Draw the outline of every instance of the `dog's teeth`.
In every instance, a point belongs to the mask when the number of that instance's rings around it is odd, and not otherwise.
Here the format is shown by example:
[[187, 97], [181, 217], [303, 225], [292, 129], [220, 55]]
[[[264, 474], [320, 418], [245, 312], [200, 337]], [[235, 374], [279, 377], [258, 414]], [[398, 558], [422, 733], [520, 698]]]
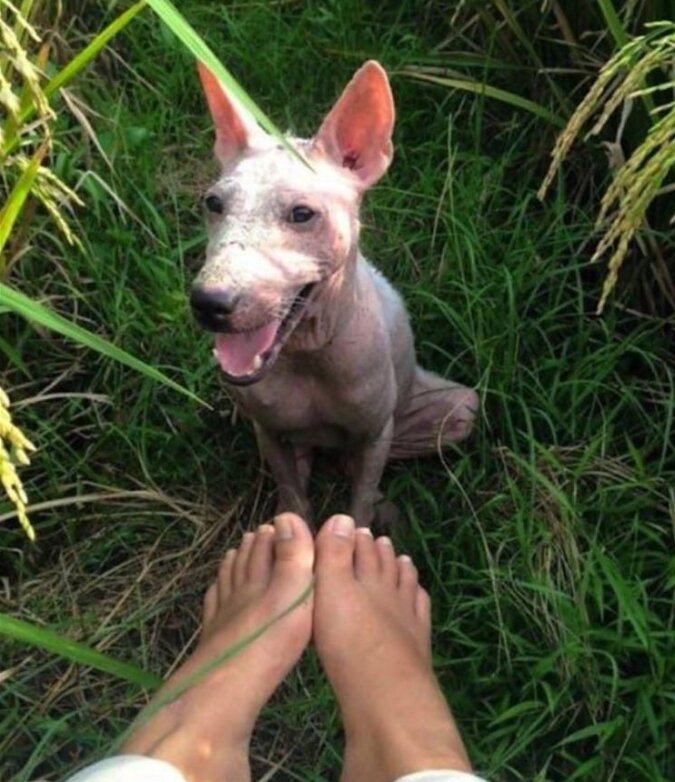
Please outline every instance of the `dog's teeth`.
[[263, 360], [261, 354], [257, 354], [253, 362], [253, 371], [255, 372], [259, 370], [262, 366], [263, 364]]

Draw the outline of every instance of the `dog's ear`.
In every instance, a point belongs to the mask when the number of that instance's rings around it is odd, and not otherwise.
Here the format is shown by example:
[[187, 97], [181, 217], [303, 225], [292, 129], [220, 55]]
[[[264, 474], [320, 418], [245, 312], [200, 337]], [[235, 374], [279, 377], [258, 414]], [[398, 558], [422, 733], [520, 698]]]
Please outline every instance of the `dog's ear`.
[[221, 163], [225, 163], [234, 157], [242, 153], [246, 148], [259, 145], [266, 134], [261, 130], [248, 112], [231, 96], [225, 92], [219, 81], [203, 63], [198, 61], [197, 66], [202, 86], [213, 121], [215, 129], [216, 139], [214, 151], [216, 156]]
[[327, 156], [337, 165], [350, 171], [360, 189], [365, 189], [375, 183], [386, 171], [393, 156], [392, 136], [395, 113], [393, 99], [387, 76], [383, 68], [374, 60], [365, 63], [356, 73], [324, 120], [313, 142], [313, 147], [318, 154]]

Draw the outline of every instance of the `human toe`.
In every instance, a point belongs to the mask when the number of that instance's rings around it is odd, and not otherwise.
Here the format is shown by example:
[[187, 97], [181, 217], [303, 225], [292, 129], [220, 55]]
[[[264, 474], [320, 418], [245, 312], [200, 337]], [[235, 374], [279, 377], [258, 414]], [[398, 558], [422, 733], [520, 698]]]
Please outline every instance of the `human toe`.
[[265, 587], [270, 581], [273, 562], [274, 528], [272, 524], [263, 524], [258, 529], [255, 535], [247, 565], [247, 579], [254, 584]]
[[417, 570], [409, 556], [405, 555], [400, 555], [397, 560], [398, 564], [398, 589], [405, 606], [414, 613], [418, 589], [418, 577]]
[[386, 536], [381, 536], [375, 540], [383, 582], [388, 587], [392, 589], [396, 587], [398, 578], [398, 567], [394, 547], [390, 538]]
[[218, 571], [217, 584], [218, 599], [221, 604], [227, 601], [231, 594], [234, 586], [233, 577], [234, 564], [237, 556], [237, 550], [233, 548], [227, 551], [222, 561]]
[[379, 557], [372, 534], [367, 527], [360, 527], [356, 529], [355, 543], [354, 564], [355, 571], [358, 580], [367, 582], [380, 577], [380, 570]]
[[242, 588], [247, 579], [247, 572], [250, 556], [254, 541], [256, 536], [254, 532], [248, 531], [243, 535], [233, 566], [233, 583], [234, 589]]
[[280, 590], [285, 593], [287, 589], [309, 584], [311, 578], [314, 561], [314, 542], [310, 531], [306, 523], [299, 515], [287, 512], [281, 514], [274, 519], [273, 561], [270, 585], [273, 591]]
[[356, 534], [354, 519], [341, 513], [328, 519], [322, 527], [317, 537], [316, 543], [317, 561], [317, 579], [325, 574], [334, 574], [353, 575], [355, 543]]

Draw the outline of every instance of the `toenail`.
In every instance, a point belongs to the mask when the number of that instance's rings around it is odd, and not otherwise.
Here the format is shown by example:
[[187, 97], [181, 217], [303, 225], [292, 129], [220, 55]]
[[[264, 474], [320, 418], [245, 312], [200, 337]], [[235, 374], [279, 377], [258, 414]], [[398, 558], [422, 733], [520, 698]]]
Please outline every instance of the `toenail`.
[[289, 517], [285, 515], [280, 515], [275, 520], [275, 532], [277, 540], [288, 540], [293, 538], [294, 534], [294, 530], [293, 525]]
[[398, 558], [401, 563], [410, 564], [412, 564], [412, 559], [409, 555], [403, 554], [398, 557]]
[[355, 521], [349, 516], [341, 514], [334, 516], [331, 522], [331, 534], [341, 537], [350, 538], [353, 536], [355, 529]]
[[274, 527], [270, 524], [264, 524], [259, 527], [258, 532], [261, 533], [266, 534], [274, 532]]
[[389, 547], [393, 547], [393, 544], [390, 538], [386, 536], [382, 536], [382, 537], [377, 538], [377, 542], [381, 544]]
[[357, 533], [363, 534], [368, 536], [372, 538], [373, 536], [372, 531], [367, 527], [358, 527], [356, 530]]
[[244, 533], [241, 544], [242, 546], [250, 544], [252, 542], [255, 535], [252, 531], [248, 531]]

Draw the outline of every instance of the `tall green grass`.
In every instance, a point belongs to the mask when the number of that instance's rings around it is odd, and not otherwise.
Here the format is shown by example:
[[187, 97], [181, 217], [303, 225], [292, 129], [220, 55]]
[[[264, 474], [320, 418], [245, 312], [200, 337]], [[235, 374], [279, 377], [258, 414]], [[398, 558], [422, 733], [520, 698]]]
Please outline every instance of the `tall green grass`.
[[[391, 466], [383, 487], [410, 520], [395, 542], [414, 557], [434, 603], [434, 662], [478, 769], [493, 780], [669, 780], [675, 775], [671, 746], [674, 648], [672, 526], [675, 476], [672, 351], [666, 320], [611, 306], [601, 320], [593, 314], [603, 274], [588, 266], [584, 250], [604, 173], [602, 160], [583, 154], [593, 185], [560, 179], [544, 204], [535, 199], [556, 132], [550, 123], [512, 105], [394, 77], [398, 113], [395, 166], [364, 204], [363, 239], [367, 254], [401, 289], [410, 308], [423, 364], [480, 389], [484, 405], [480, 431], [462, 450], [440, 458]], [[12, 284], [84, 327], [99, 329], [212, 404], [211, 410], [47, 330], [28, 328], [22, 319], [3, 314], [0, 336], [12, 350], [0, 381], [18, 390], [18, 411], [40, 446], [40, 463], [27, 474], [39, 543], [30, 549], [0, 509], [0, 570], [8, 586], [0, 594], [0, 612], [50, 630], [143, 671], [162, 675], [190, 645], [197, 627], [200, 596], [225, 548], [274, 509], [272, 482], [260, 471], [253, 437], [221, 390], [206, 337], [191, 325], [184, 291], [201, 258], [204, 236], [198, 200], [210, 176], [212, 134], [189, 53], [157, 19], [145, 11], [115, 44], [120, 58], [83, 74], [77, 92], [91, 109], [96, 138], [112, 166], [89, 154], [76, 123], [64, 113], [59, 118], [54, 170], [68, 182], [81, 181], [88, 208], [76, 215], [83, 251], [77, 255], [39, 214], [32, 246], [13, 271]], [[442, 23], [437, 5], [376, 7], [351, 0], [340, 4], [234, 7], [194, 2], [180, 7], [218, 56], [278, 124], [309, 135], [361, 59], [375, 55], [392, 71], [421, 62], [462, 28], [463, 44], [485, 45], [478, 31]], [[0, 641], [5, 676], [0, 697], [0, 778], [15, 781], [56, 776], [107, 752], [146, 701], [141, 688], [119, 678], [6, 640]], [[343, 740], [334, 700], [311, 652], [266, 713], [253, 747], [255, 769], [282, 779], [336, 779]], [[322, 515], [343, 507], [344, 480], [321, 465], [313, 496]], [[563, 113], [557, 98], [528, 93], [532, 71], [524, 66], [511, 82], [502, 69], [492, 82]], [[483, 51], [492, 58], [505, 52], [504, 23], [495, 23], [496, 43]], [[517, 21], [534, 42], [530, 21], [520, 12]], [[75, 19], [61, 33], [74, 36], [83, 21]], [[109, 177], [118, 201], [100, 183]]]
[[[45, 8], [31, 0], [18, 7], [3, 1], [1, 5], [0, 34], [2, 53], [0, 60], [0, 104], [4, 112], [0, 118], [0, 161], [3, 167], [0, 215], [0, 278], [7, 275], [12, 265], [18, 261], [30, 237], [30, 223], [36, 201], [41, 203], [67, 242], [75, 247], [81, 246], [77, 236], [71, 229], [68, 214], [73, 205], [83, 205], [74, 191], [47, 166], [47, 156], [53, 145], [52, 126], [56, 115], [48, 102], [69, 84], [134, 17], [145, 5], [141, 2], [119, 15], [82, 50], [45, 83], [44, 72], [49, 65], [50, 42], [42, 42], [32, 23]], [[0, 281], [0, 313], [14, 312], [37, 321], [90, 347], [184, 393], [196, 397], [153, 367], [130, 355], [105, 339], [76, 324], [70, 323], [37, 301], [33, 301]], [[31, 541], [35, 540], [35, 533], [26, 512], [27, 497], [16, 468], [30, 465], [24, 449], [13, 444], [18, 436], [31, 446], [24, 434], [3, 413], [6, 423], [0, 429], [0, 474], [4, 492], [14, 506], [17, 519]], [[16, 361], [16, 352], [2, 340], [0, 350]], [[4, 403], [8, 404], [3, 390]]]

